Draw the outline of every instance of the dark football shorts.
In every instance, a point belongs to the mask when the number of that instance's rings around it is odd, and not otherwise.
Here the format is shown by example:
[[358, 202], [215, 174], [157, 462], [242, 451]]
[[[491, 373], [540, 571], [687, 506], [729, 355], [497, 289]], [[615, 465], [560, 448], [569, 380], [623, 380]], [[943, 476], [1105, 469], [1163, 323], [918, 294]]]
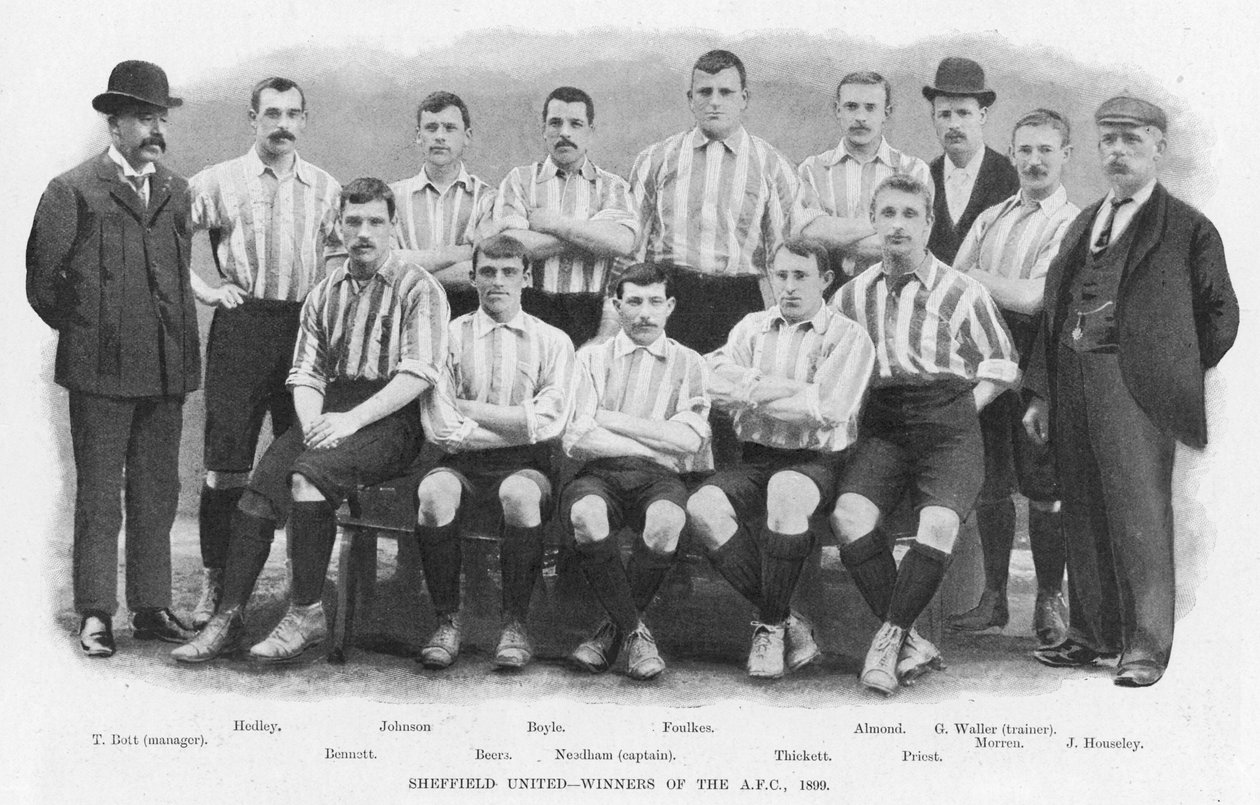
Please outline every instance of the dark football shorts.
[[1021, 421], [1027, 408], [1029, 392], [1008, 391], [999, 395], [979, 415], [985, 454], [985, 480], [979, 496], [980, 503], [993, 503], [1005, 500], [1016, 490], [1035, 502], [1053, 502], [1059, 499], [1057, 479], [1052, 449], [1049, 444], [1039, 445], [1029, 437]]
[[806, 449], [792, 450], [775, 448], [749, 442], [744, 442], [741, 465], [720, 470], [702, 481], [698, 487], [713, 486], [721, 490], [731, 503], [739, 520], [745, 523], [762, 519], [766, 513], [766, 494], [770, 479], [779, 472], [790, 471], [803, 475], [813, 482], [820, 494], [820, 501], [814, 514], [830, 510], [834, 502], [836, 484], [846, 456], [844, 452], [820, 452]]
[[249, 299], [235, 309], [219, 308], [215, 310], [206, 347], [204, 461], [206, 470], [225, 472], [249, 472], [252, 467], [264, 416], [270, 413], [273, 435], [280, 436], [296, 421], [291, 396], [285, 384], [291, 365], [302, 303]]
[[550, 448], [548, 444], [538, 444], [457, 453], [444, 456], [435, 467], [426, 474], [425, 478], [441, 473], [448, 473], [456, 477], [461, 485], [460, 518], [466, 521], [475, 515], [492, 512], [501, 517], [502, 511], [499, 495], [499, 489], [503, 481], [512, 475], [520, 475], [535, 483], [542, 494], [541, 508], [544, 522], [547, 518], [552, 495], [552, 484], [550, 480]]
[[914, 509], [937, 505], [952, 510], [964, 519], [972, 510], [984, 479], [984, 449], [971, 384], [965, 381], [879, 388], [871, 390], [859, 427], [859, 436], [839, 486], [839, 494], [856, 493], [872, 501], [884, 515], [893, 510], [908, 489], [913, 495]]
[[685, 511], [688, 494], [684, 480], [675, 472], [643, 457], [598, 458], [584, 465], [573, 480], [566, 485], [561, 495], [560, 509], [563, 530], [572, 538], [572, 528], [569, 513], [574, 503], [589, 495], [602, 499], [607, 507], [610, 533], [614, 534], [625, 525], [640, 535], [643, 531], [647, 509], [656, 501], [669, 501]]

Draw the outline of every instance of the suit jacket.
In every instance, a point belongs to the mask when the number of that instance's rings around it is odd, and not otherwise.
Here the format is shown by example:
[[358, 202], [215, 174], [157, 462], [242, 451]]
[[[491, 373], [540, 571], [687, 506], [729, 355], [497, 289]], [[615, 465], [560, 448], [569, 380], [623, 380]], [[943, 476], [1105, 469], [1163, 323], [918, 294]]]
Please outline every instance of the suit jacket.
[[146, 207], [131, 185], [122, 179], [117, 166], [104, 152], [52, 180], [40, 200], [27, 247], [27, 297], [37, 314], [59, 332], [55, 369], [55, 382], [71, 390], [116, 397], [181, 395], [199, 388], [200, 358], [195, 306], [189, 279], [190, 232], [189, 221], [190, 202], [187, 181], [159, 165], [149, 181], [150, 202]]
[[944, 154], [931, 162], [929, 168], [934, 186], [933, 225], [929, 239], [928, 248], [939, 260], [951, 265], [968, 232], [982, 211], [1007, 199], [1019, 190], [1018, 174], [1008, 158], [992, 148], [986, 147], [969, 201], [957, 224], [953, 223], [949, 213], [944, 182]]
[[[1232, 345], [1238, 329], [1239, 307], [1227, 270], [1222, 242], [1213, 224], [1199, 211], [1173, 196], [1158, 183], [1147, 203], [1129, 225], [1136, 228], [1121, 278], [1115, 312], [1121, 372], [1130, 394], [1158, 427], [1189, 446], [1202, 448], [1207, 441], [1203, 388], [1203, 370], [1216, 365]], [[1068, 312], [1073, 279], [1087, 259], [1092, 223], [1101, 205], [1102, 199], [1086, 208], [1070, 225], [1046, 279], [1044, 316], [1025, 378], [1025, 386], [1051, 403], [1052, 418], [1056, 407], [1055, 369], [1058, 339]]]

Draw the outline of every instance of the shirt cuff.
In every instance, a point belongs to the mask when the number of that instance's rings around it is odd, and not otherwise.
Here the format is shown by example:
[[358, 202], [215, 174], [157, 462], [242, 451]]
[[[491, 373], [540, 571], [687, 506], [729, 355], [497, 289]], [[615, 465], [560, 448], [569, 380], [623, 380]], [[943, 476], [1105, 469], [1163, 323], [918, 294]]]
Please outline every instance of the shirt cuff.
[[326, 391], [327, 383], [323, 378], [303, 372], [300, 373], [295, 371], [290, 373], [286, 381], [286, 387], [290, 392], [297, 387], [306, 387], [314, 389], [322, 394]]
[[709, 423], [706, 419], [693, 411], [681, 411], [668, 421], [679, 422], [689, 427], [698, 434], [703, 441], [707, 441], [711, 435]]
[[410, 359], [402, 359], [396, 368], [395, 373], [406, 373], [420, 378], [428, 383], [431, 387], [436, 386], [438, 379], [438, 372], [437, 368], [420, 360]]
[[1014, 387], [1019, 383], [1020, 371], [1017, 363], [1004, 359], [988, 359], [981, 362], [977, 368], [976, 379], [981, 380], [988, 380], [1006, 387]]
[[792, 218], [791, 233], [794, 237], [800, 235], [804, 228], [818, 218], [827, 215], [825, 211], [819, 208], [803, 208], [798, 208]]

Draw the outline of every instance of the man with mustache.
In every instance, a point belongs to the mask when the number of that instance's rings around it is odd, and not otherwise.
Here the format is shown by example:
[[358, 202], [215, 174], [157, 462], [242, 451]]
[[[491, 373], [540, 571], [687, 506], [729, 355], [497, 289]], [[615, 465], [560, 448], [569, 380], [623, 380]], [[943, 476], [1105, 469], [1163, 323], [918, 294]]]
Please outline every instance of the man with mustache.
[[773, 679], [812, 662], [819, 654], [811, 625], [789, 608], [803, 566], [817, 542], [809, 519], [832, 506], [843, 453], [857, 436], [857, 419], [875, 358], [875, 347], [860, 325], [826, 306], [823, 294], [834, 278], [826, 266], [826, 254], [817, 244], [790, 238], [775, 252], [769, 277], [778, 302], [768, 310], [750, 313], [736, 325], [724, 346], [708, 355], [711, 399], [731, 414], [742, 451], [740, 463], [705, 479], [686, 504], [691, 527], [720, 574], [758, 609], [747, 666], [751, 677]]
[[93, 107], [105, 116], [111, 142], [108, 149], [51, 181], [40, 200], [27, 247], [27, 297], [34, 311], [58, 333], [54, 380], [69, 391], [69, 422], [77, 480], [73, 542], [73, 585], [81, 649], [90, 657], [109, 657], [116, 651], [111, 620], [117, 609], [118, 538], [123, 521], [121, 497], [126, 509], [126, 604], [132, 615], [133, 638], [180, 642], [192, 635], [170, 611], [170, 534], [179, 495], [178, 461], [184, 397], [200, 386], [200, 359], [194, 299], [189, 283], [188, 183], [158, 163], [166, 151], [167, 110], [183, 103], [170, 95], [167, 76], [159, 66], [143, 61], [123, 61], [111, 71], [107, 91], [93, 98]]
[[1071, 610], [1069, 635], [1061, 644], [1033, 652], [1038, 661], [1053, 667], [1089, 666], [1120, 651], [1115, 684], [1141, 688], [1158, 682], [1168, 665], [1176, 616], [1172, 484], [1176, 442], [1201, 450], [1208, 441], [1203, 373], [1216, 366], [1232, 345], [1237, 332], [1239, 312], [1218, 231], [1202, 213], [1170, 194], [1157, 178], [1167, 147], [1168, 120], [1162, 108], [1144, 100], [1120, 95], [1106, 101], [1095, 111], [1099, 157], [1111, 188], [1103, 199], [1084, 210], [1070, 225], [1045, 280], [1045, 316], [1027, 369], [1027, 386], [1035, 395], [1023, 420], [1032, 437], [1052, 444], [1060, 473]]
[[734, 325], [750, 312], [766, 308], [774, 297], [763, 280], [778, 246], [788, 236], [798, 183], [792, 163], [765, 140], [749, 134], [741, 123], [750, 99], [745, 66], [735, 53], [716, 49], [703, 54], [693, 65], [686, 94], [696, 127], [647, 147], [637, 156], [630, 179], [642, 226], [637, 259], [648, 262], [671, 262], [676, 265], [674, 281], [678, 302], [672, 321], [672, 337], [703, 354], [722, 346]]
[[191, 179], [193, 227], [207, 230], [220, 283], [214, 288], [194, 273], [191, 284], [199, 302], [216, 307], [206, 349], [206, 416], [204, 440], [205, 483], [201, 493], [199, 520], [204, 574], [202, 596], [193, 614], [194, 626], [203, 626], [213, 614], [220, 598], [232, 518], [248, 481], [264, 416], [270, 415], [272, 434], [279, 437], [294, 423], [293, 404], [285, 383], [298, 330], [300, 308], [309, 290], [325, 276], [325, 256], [340, 248], [334, 224], [340, 186], [328, 173], [302, 160], [295, 149], [307, 119], [304, 93], [295, 81], [273, 76], [255, 84], [247, 114], [255, 142], [244, 156], [204, 169]]
[[417, 536], [426, 582], [439, 624], [423, 646], [419, 660], [426, 668], [444, 669], [456, 661], [462, 644], [461, 595], [462, 534], [477, 512], [491, 513], [501, 531], [500, 552], [503, 627], [493, 660], [497, 669], [520, 669], [532, 661], [533, 649], [527, 627], [530, 600], [542, 569], [544, 515], [551, 499], [550, 448], [569, 420], [574, 358], [573, 345], [564, 333], [521, 309], [522, 292], [532, 281], [524, 244], [505, 232], [482, 240], [474, 250], [472, 280], [480, 297], [480, 308], [449, 323], [450, 349], [436, 389], [422, 403], [424, 437], [448, 453], [418, 484]]
[[436, 384], [446, 350], [449, 313], [442, 288], [427, 271], [402, 259], [390, 249], [396, 211], [392, 191], [378, 178], [356, 178], [340, 193], [338, 227], [348, 252], [308, 294], [302, 306], [299, 331], [285, 385], [291, 391], [297, 422], [268, 446], [233, 516], [220, 607], [195, 638], [171, 653], [181, 663], [204, 663], [238, 650], [245, 631], [245, 607], [264, 566], [277, 525], [288, 524], [293, 568], [289, 610], [265, 639], [250, 648], [249, 659], [264, 663], [289, 662], [323, 641], [329, 632], [321, 602], [325, 577], [337, 533], [336, 509], [352, 490], [404, 474], [419, 451], [421, 432], [415, 399]]
[[524, 291], [524, 310], [565, 332], [576, 345], [582, 345], [601, 332], [608, 336], [615, 330], [615, 314], [604, 296], [616, 259], [630, 256], [640, 227], [626, 180], [595, 165], [586, 154], [594, 136], [595, 109], [590, 95], [574, 87], [558, 87], [547, 96], [543, 110], [543, 136], [549, 155], [542, 161], [513, 169], [502, 181], [494, 208], [494, 222], [526, 247], [534, 285]]
[[477, 292], [469, 284], [473, 246], [493, 228], [492, 215], [496, 189], [468, 171], [461, 157], [473, 138], [469, 109], [460, 97], [450, 92], [438, 91], [424, 97], [417, 110], [416, 142], [422, 152], [423, 163], [417, 176], [391, 184], [398, 206], [394, 246], [406, 258], [430, 271], [443, 285], [447, 293], [453, 318], [475, 310], [478, 304]]
[[[831, 305], [861, 325], [879, 347], [870, 392], [859, 425], [858, 439], [845, 468], [830, 524], [841, 545], [840, 558], [874, 615], [884, 622], [871, 643], [861, 674], [861, 685], [887, 695], [941, 662], [937, 649], [911, 628], [940, 586], [962, 521], [972, 510], [984, 479], [984, 449], [977, 415], [1000, 393], [1019, 384], [1017, 356], [1001, 317], [983, 285], [939, 261], [925, 246], [932, 226], [931, 193], [925, 185], [909, 176], [895, 175], [884, 180], [874, 191], [871, 216], [883, 245], [883, 260], [840, 288]], [[915, 538], [898, 567], [889, 538], [879, 524], [908, 491], [918, 516]]]
[[[666, 668], [643, 617], [672, 564], [685, 517], [687, 491], [683, 475], [712, 468], [705, 364], [700, 355], [665, 336], [665, 325], [676, 303], [667, 269], [659, 264], [636, 264], [619, 276], [613, 297], [622, 328], [613, 338], [578, 352], [573, 416], [563, 435], [564, 450], [571, 457], [585, 462], [561, 496], [560, 513], [576, 544], [582, 570], [606, 613], [596, 632], [573, 651], [569, 659], [579, 667], [596, 674], [608, 670], [624, 647], [628, 677], [637, 680], [652, 679]], [[624, 522], [636, 533], [629, 566], [623, 566], [616, 536]]]
[[[1017, 490], [1029, 499], [1028, 528], [1038, 588], [1032, 626], [1042, 646], [1056, 645], [1066, 636], [1065, 608], [1060, 594], [1065, 566], [1065, 551], [1054, 463], [1047, 447], [1031, 441], [1020, 422], [1028, 402], [1016, 390], [1002, 393], [980, 415], [985, 444], [986, 477], [975, 512], [983, 556], [985, 588], [977, 607], [950, 618], [950, 627], [963, 632], [1005, 627], [1009, 617], [1006, 588], [1016, 520], [1013, 492]], [[1068, 120], [1050, 109], [1037, 109], [1021, 117], [1013, 128], [1010, 158], [1020, 177], [1020, 192], [978, 216], [955, 259], [954, 269], [967, 273], [987, 288], [1000, 309], [1021, 356], [1029, 356], [1036, 331], [1036, 318], [1041, 311], [1046, 273], [1069, 223], [1079, 214], [1079, 207], [1069, 202], [1060, 177], [1072, 150]]]
[[862, 71], [844, 75], [837, 88], [834, 109], [844, 137], [834, 149], [806, 158], [799, 167], [801, 215], [796, 223], [803, 235], [820, 241], [827, 245], [840, 282], [845, 282], [880, 259], [881, 246], [869, 219], [870, 199], [875, 186], [890, 175], [904, 173], [930, 185], [929, 168], [923, 160], [890, 147], [883, 130], [893, 109], [891, 83], [877, 72]]
[[949, 56], [939, 63], [934, 86], [924, 86], [922, 93], [932, 107], [932, 118], [938, 138], [945, 153], [931, 162], [930, 169], [934, 191], [933, 226], [927, 248], [940, 260], [951, 264], [962, 242], [980, 212], [1008, 198], [1019, 189], [1018, 175], [1008, 159], [999, 152], [986, 146], [983, 140], [983, 127], [989, 110], [996, 98], [996, 93], [986, 87], [984, 72], [980, 65], [970, 59]]

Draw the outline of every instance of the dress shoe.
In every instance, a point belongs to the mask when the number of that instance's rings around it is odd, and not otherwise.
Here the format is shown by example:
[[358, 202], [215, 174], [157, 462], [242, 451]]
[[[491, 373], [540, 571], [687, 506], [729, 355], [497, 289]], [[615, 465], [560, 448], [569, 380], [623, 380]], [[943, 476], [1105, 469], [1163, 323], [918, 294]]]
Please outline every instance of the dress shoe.
[[946, 667], [937, 647], [921, 635], [912, 627], [908, 632], [899, 654], [896, 669], [896, 676], [900, 685], [911, 686], [921, 676], [933, 670], [942, 670]]
[[569, 659], [575, 666], [591, 673], [604, 673], [614, 663], [621, 647], [622, 641], [615, 624], [605, 618], [591, 637], [579, 644], [570, 655]]
[[290, 604], [288, 611], [267, 638], [252, 647], [249, 653], [250, 658], [264, 663], [280, 663], [294, 660], [309, 649], [323, 642], [328, 635], [326, 618], [321, 603], [317, 602], [309, 605]]
[[437, 628], [430, 636], [421, 650], [418, 660], [424, 667], [435, 670], [445, 669], [454, 663], [459, 654], [462, 635], [460, 620], [458, 614], [439, 615]]
[[507, 670], [521, 669], [532, 660], [532, 646], [524, 624], [514, 620], [507, 623], [502, 631], [493, 662], [496, 668]]
[[632, 680], [643, 681], [653, 679], [662, 673], [666, 666], [658, 651], [655, 640], [644, 623], [640, 621], [636, 629], [626, 637], [627, 667], [627, 674]]
[[194, 629], [200, 629], [206, 625], [217, 610], [222, 598], [223, 588], [223, 568], [205, 568], [203, 572], [202, 591], [198, 602], [191, 613], [192, 625]]
[[793, 611], [785, 622], [785, 664], [788, 671], [797, 671], [821, 656], [821, 652], [815, 639], [813, 625], [808, 620]]
[[238, 607], [216, 613], [194, 638], [184, 645], [173, 650], [171, 655], [174, 660], [183, 663], [197, 663], [206, 662], [235, 652], [239, 649], [244, 630], [244, 625], [242, 609]]
[[1068, 632], [1066, 605], [1058, 591], [1038, 590], [1034, 611], [1033, 628], [1041, 647], [1046, 648], [1060, 644], [1065, 640]]
[[1152, 659], [1137, 659], [1123, 662], [1119, 667], [1113, 681], [1117, 686], [1126, 687], [1147, 687], [1155, 684], [1161, 679], [1165, 669], [1159, 663]]
[[79, 638], [81, 649], [90, 657], [109, 657], [115, 653], [116, 647], [112, 631], [111, 616], [102, 612], [90, 611], [84, 614], [81, 621]]
[[752, 643], [747, 663], [747, 672], [750, 677], [765, 679], [777, 679], [785, 674], [785, 624], [767, 624], [755, 621], [751, 623], [754, 628]]
[[860, 679], [863, 686], [890, 696], [898, 687], [896, 672], [899, 657], [906, 638], [906, 630], [886, 621], [875, 636], [865, 659]]
[[1055, 646], [1036, 650], [1032, 653], [1035, 659], [1045, 665], [1052, 667], [1085, 667], [1094, 665], [1098, 660], [1111, 658], [1117, 655], [1113, 653], [1101, 653], [1075, 640], [1069, 638]]
[[183, 643], [195, 637], [195, 632], [186, 626], [168, 609], [142, 609], [135, 612], [132, 617], [133, 637], [138, 640], [160, 640], [173, 643]]
[[1009, 618], [1008, 604], [1005, 590], [995, 590], [985, 589], [977, 605], [971, 610], [950, 616], [948, 626], [955, 631], [977, 632], [995, 628], [1000, 629], [1008, 624]]

